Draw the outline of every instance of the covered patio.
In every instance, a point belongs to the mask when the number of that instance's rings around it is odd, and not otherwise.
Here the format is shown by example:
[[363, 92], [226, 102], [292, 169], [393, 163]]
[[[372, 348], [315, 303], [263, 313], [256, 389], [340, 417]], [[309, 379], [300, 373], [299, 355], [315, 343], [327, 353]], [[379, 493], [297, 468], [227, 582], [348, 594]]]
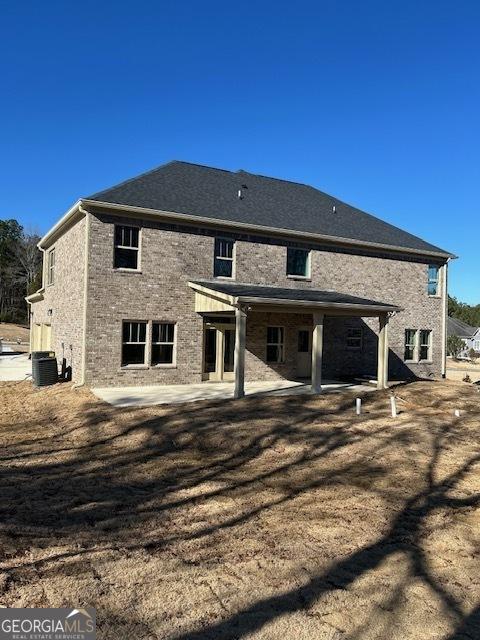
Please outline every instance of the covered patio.
[[245, 365], [247, 325], [249, 314], [267, 313], [272, 314], [299, 314], [303, 317], [310, 316], [312, 320], [311, 363], [311, 381], [310, 392], [319, 394], [323, 391], [322, 372], [324, 345], [324, 317], [353, 318], [378, 317], [377, 388], [382, 390], [388, 386], [388, 329], [389, 319], [392, 315], [401, 310], [398, 306], [331, 291], [306, 288], [299, 289], [243, 284], [221, 280], [196, 280], [188, 283], [195, 293], [195, 310], [200, 314], [210, 317], [230, 315], [234, 321], [232, 328], [235, 338], [232, 342], [232, 364], [233, 394], [236, 399], [245, 396]]

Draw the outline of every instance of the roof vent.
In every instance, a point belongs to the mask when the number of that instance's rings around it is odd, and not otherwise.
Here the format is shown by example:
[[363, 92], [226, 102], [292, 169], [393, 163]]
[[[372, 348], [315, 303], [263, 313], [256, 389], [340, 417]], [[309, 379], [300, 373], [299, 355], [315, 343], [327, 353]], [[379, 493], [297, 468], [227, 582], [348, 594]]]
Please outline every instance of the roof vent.
[[238, 189], [237, 197], [241, 200], [244, 199], [244, 195], [243, 191], [248, 189], [247, 185], [243, 184], [242, 184], [240, 189]]

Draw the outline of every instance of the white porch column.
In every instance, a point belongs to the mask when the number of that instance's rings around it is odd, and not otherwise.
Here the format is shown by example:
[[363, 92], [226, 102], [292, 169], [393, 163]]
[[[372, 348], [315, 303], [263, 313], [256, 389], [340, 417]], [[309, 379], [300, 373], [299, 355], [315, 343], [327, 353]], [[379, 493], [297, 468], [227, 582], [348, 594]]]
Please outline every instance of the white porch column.
[[236, 322], [235, 333], [234, 371], [234, 399], [242, 398], [245, 394], [244, 388], [245, 366], [246, 331], [246, 314], [244, 310], [239, 307], [235, 308], [235, 318]]
[[321, 393], [323, 349], [323, 333], [324, 313], [314, 313], [313, 318], [312, 354], [312, 369], [311, 388], [313, 393]]
[[379, 315], [378, 355], [377, 376], [377, 389], [386, 389], [388, 386], [388, 354], [389, 350], [388, 343], [388, 324], [389, 318], [387, 313]]

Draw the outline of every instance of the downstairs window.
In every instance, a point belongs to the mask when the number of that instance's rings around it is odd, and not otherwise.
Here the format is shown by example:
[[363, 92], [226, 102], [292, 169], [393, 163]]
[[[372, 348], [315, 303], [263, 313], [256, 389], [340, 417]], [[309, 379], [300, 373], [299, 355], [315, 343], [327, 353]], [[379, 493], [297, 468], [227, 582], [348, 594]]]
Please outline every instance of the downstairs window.
[[146, 364], [146, 335], [147, 321], [136, 322], [124, 321], [122, 329], [122, 366], [135, 365], [141, 365]]

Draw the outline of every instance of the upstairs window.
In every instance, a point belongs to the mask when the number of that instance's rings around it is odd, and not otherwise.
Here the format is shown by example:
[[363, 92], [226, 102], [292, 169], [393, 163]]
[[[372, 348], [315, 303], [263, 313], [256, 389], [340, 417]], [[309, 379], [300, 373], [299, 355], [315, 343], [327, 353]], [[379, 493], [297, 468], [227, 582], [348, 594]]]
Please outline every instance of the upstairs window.
[[151, 357], [152, 365], [174, 364], [175, 329], [175, 323], [160, 323], [154, 322], [152, 326], [152, 353]]
[[310, 277], [310, 252], [307, 250], [288, 247], [287, 250], [287, 276], [306, 278]]
[[413, 329], [405, 329], [405, 340], [404, 361], [415, 361], [416, 359], [417, 331]]
[[218, 277], [233, 278], [234, 241], [229, 239], [215, 238], [214, 259], [214, 276]]
[[139, 228], [120, 225], [115, 225], [114, 252], [114, 267], [120, 269], [126, 269], [137, 270], [139, 261]]
[[439, 267], [436, 265], [428, 265], [428, 296], [435, 296], [439, 295]]
[[272, 363], [282, 363], [284, 360], [284, 327], [267, 327], [267, 342], [266, 361]]
[[54, 280], [55, 258], [55, 249], [53, 248], [48, 252], [47, 257], [47, 284], [50, 285], [54, 284]]
[[347, 338], [346, 343], [347, 349], [352, 350], [361, 350], [362, 346], [363, 331], [361, 327], [348, 327], [347, 330]]
[[122, 335], [122, 366], [135, 365], [142, 365], [146, 364], [146, 335], [147, 321], [139, 322], [123, 322]]
[[419, 355], [419, 361], [432, 361], [431, 336], [432, 332], [429, 330], [420, 330]]

